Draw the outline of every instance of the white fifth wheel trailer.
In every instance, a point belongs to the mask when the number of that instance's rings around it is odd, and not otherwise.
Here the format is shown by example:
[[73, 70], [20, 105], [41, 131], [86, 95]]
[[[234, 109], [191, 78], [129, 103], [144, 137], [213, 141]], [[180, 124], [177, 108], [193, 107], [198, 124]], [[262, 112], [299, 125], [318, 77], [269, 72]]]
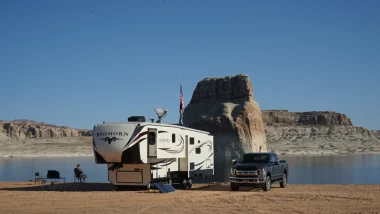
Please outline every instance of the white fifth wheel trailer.
[[193, 179], [198, 176], [203, 177], [214, 175], [214, 147], [213, 136], [209, 133], [204, 131], [193, 129], [178, 125], [167, 124], [161, 123], [161, 117], [167, 113], [162, 113], [162, 109], [156, 109], [156, 113], [160, 116], [158, 122], [146, 122], [144, 116], [133, 116], [128, 118], [128, 122], [98, 124], [94, 126], [93, 133], [93, 147], [96, 164], [108, 164], [108, 179], [116, 187], [149, 187], [152, 182], [162, 182], [180, 186], [182, 188], [191, 188]]

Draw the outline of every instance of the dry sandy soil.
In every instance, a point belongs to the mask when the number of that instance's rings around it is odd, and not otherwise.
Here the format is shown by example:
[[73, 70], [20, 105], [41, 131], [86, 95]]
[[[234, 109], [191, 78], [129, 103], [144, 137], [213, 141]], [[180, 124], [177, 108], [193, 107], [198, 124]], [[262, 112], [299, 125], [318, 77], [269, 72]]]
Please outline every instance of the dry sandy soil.
[[159, 213], [380, 213], [380, 185], [288, 185], [286, 189], [279, 188], [276, 183], [269, 192], [247, 188], [236, 192], [231, 192], [228, 185], [198, 185], [190, 190], [178, 190], [172, 193], [162, 194], [146, 191], [112, 191], [110, 184], [57, 184], [55, 192], [45, 186], [43, 190], [33, 183], [4, 183], [0, 184], [0, 213], [82, 213]]

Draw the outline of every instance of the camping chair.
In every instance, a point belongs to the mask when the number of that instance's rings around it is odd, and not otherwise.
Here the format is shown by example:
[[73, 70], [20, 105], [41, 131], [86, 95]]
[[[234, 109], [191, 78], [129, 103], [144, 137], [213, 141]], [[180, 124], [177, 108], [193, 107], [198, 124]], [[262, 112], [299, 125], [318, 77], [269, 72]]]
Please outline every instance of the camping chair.
[[74, 183], [78, 182], [79, 183], [83, 182], [82, 181], [81, 177], [76, 175], [75, 171], [74, 174]]
[[80, 173], [79, 175], [79, 171], [78, 173], [77, 168], [75, 168], [74, 171], [74, 183], [78, 182], [80, 183], [84, 182], [82, 183], [85, 183], [85, 179], [87, 179], [87, 175], [86, 174], [84, 178], [83, 181]]
[[59, 171], [53, 170], [48, 170], [47, 176], [48, 177], [46, 178], [51, 180], [51, 183], [55, 191], [55, 183], [62, 179], [65, 184], [65, 178], [60, 176], [60, 175]]
[[41, 183], [45, 183], [46, 182], [46, 178], [42, 176], [39, 175], [39, 172], [35, 172], [35, 179], [34, 180], [36, 185], [37, 181], [41, 184]]

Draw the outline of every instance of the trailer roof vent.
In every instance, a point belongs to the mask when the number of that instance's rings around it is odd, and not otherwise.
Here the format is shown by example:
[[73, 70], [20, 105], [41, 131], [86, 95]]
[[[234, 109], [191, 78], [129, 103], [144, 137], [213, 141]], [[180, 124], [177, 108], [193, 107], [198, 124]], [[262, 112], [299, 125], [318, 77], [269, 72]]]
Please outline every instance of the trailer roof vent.
[[128, 118], [128, 122], [145, 122], [146, 121], [144, 116], [132, 116]]

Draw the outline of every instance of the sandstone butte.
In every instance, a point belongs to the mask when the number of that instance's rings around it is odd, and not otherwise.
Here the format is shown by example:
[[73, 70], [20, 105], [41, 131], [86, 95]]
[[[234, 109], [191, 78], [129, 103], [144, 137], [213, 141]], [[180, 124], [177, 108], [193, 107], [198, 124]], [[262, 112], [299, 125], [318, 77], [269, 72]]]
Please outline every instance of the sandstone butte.
[[250, 152], [267, 151], [265, 131], [260, 108], [254, 97], [254, 91], [250, 80], [248, 76], [243, 74], [216, 78], [205, 78], [198, 83], [193, 93], [191, 100], [184, 110], [184, 114], [183, 121], [185, 126], [210, 132], [214, 136], [215, 158], [215, 172], [218, 172], [217, 168], [223, 168], [229, 166], [231, 158], [237, 158], [246, 152]]

